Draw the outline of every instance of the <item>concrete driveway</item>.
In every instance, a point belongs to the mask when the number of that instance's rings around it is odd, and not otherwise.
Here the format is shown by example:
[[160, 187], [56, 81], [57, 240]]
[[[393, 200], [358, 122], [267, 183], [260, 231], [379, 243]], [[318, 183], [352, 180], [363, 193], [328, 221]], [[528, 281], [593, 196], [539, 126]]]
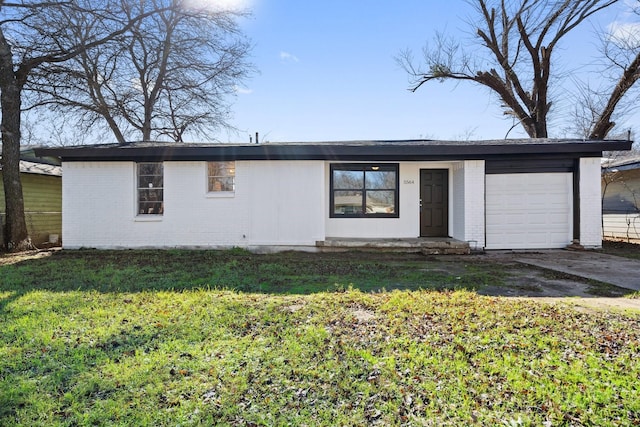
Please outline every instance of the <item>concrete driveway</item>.
[[[564, 303], [585, 311], [593, 310], [640, 311], [640, 299], [624, 298], [623, 296], [634, 291], [640, 290], [640, 261], [591, 251], [555, 250], [547, 250], [534, 252], [488, 251], [476, 258], [480, 262], [493, 261], [506, 267], [508, 285], [500, 287], [494, 286], [485, 287], [479, 293], [487, 295], [529, 299], [547, 303]], [[613, 289], [603, 289], [597, 285], [589, 284], [590, 279], [613, 286]], [[555, 277], [553, 273], [562, 273]]]
[[556, 250], [551, 250], [533, 253], [525, 253], [513, 256], [515, 261], [521, 263], [559, 272], [586, 279], [595, 280], [631, 290], [640, 291], [640, 260], [636, 260], [590, 251]]

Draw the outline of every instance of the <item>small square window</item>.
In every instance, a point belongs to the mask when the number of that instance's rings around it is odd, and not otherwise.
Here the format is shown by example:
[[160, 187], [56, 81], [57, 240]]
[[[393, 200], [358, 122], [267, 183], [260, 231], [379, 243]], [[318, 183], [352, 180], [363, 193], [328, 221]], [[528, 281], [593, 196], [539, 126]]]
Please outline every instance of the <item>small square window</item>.
[[207, 162], [208, 178], [208, 192], [231, 192], [235, 191], [235, 161], [227, 161], [225, 162]]

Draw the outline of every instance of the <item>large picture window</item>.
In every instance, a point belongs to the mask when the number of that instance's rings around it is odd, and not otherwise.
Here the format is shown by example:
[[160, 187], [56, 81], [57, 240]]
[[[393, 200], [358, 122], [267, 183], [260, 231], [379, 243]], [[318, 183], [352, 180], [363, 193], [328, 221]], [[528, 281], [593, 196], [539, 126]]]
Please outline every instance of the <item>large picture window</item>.
[[137, 163], [137, 187], [138, 209], [138, 215], [162, 215], [164, 210], [163, 199], [163, 163], [159, 162], [147, 162], [143, 163]]
[[398, 164], [332, 164], [331, 171], [330, 216], [334, 218], [343, 217], [398, 217]]
[[235, 161], [212, 161], [207, 163], [208, 177], [208, 192], [231, 192], [235, 191]]

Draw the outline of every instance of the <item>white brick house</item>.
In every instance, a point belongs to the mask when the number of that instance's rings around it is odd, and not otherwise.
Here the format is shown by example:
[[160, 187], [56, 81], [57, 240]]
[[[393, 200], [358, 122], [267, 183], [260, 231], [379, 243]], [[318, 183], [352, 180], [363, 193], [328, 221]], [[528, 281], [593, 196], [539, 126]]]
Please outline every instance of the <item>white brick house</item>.
[[371, 141], [308, 143], [224, 144], [137, 143], [42, 149], [40, 155], [59, 156], [63, 163], [63, 247], [68, 248], [212, 248], [233, 247], [310, 250], [329, 238], [384, 239], [447, 237], [468, 242], [476, 249], [532, 249], [565, 247], [575, 241], [590, 248], [601, 247], [600, 160], [603, 150], [629, 150], [630, 141], [526, 140], [487, 141]]

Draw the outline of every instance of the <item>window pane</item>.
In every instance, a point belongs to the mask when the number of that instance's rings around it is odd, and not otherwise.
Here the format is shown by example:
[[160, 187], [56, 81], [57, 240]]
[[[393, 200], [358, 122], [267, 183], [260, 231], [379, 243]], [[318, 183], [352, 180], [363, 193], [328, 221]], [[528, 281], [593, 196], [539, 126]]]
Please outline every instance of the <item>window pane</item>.
[[162, 163], [138, 163], [138, 188], [163, 188], [163, 167]]
[[382, 191], [374, 190], [376, 191], [369, 190], [366, 194], [366, 205], [367, 213], [378, 214], [391, 214], [395, 213], [395, 191]]
[[208, 176], [235, 176], [235, 162], [208, 162]]
[[160, 202], [139, 202], [139, 214], [150, 214], [159, 215], [163, 214], [163, 204]]
[[142, 188], [162, 188], [163, 184], [163, 177], [161, 176], [150, 176], [146, 175], [144, 176], [140, 176], [139, 179], [139, 187]]
[[234, 191], [234, 181], [233, 177], [210, 177], [209, 180], [209, 186], [208, 184], [209, 191]]
[[364, 171], [337, 170], [333, 170], [333, 189], [360, 189], [364, 188]]
[[343, 163], [331, 165], [331, 178], [330, 182], [331, 196], [330, 217], [337, 217], [341, 216], [348, 217], [398, 217], [398, 177], [399, 169], [397, 164], [373, 164], [357, 163], [351, 164]]
[[362, 191], [334, 191], [334, 214], [341, 215], [345, 215], [362, 214], [362, 207], [363, 195]]
[[231, 161], [227, 162], [207, 162], [208, 174], [208, 192], [225, 191], [234, 191], [235, 187], [234, 183], [235, 179], [235, 161]]
[[396, 189], [396, 173], [393, 171], [367, 171], [365, 176], [366, 178], [366, 189]]
[[138, 175], [162, 175], [163, 171], [162, 167], [163, 167], [162, 163], [153, 162], [155, 163], [138, 163]]
[[138, 214], [163, 214], [163, 190], [155, 189], [141, 189], [138, 191], [139, 197], [139, 205]]
[[139, 197], [141, 201], [162, 201], [163, 199], [163, 190], [161, 189], [144, 189], [144, 188], [139, 190]]

